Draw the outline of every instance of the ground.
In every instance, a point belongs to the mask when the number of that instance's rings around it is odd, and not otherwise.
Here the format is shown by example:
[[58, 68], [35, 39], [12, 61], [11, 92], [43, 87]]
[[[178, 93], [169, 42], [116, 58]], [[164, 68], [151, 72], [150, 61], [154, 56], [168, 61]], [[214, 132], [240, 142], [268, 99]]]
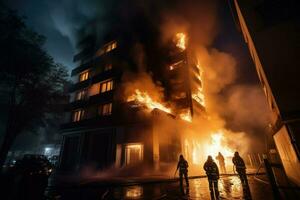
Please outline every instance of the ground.
[[[52, 190], [53, 197], [57, 199], [70, 199], [74, 200], [89, 199], [175, 199], [194, 199], [209, 200], [211, 198], [208, 186], [208, 182], [206, 178], [195, 178], [190, 180], [190, 188], [184, 187], [184, 191], [181, 190], [178, 181], [161, 182], [151, 183], [146, 183], [142, 185], [136, 184], [124, 186], [110, 185], [111, 186], [105, 185], [98, 186], [94, 184], [90, 185], [83, 185], [79, 188], [77, 187], [61, 189], [60, 191], [55, 191], [55, 195]], [[219, 181], [220, 199], [247, 199], [260, 200], [273, 199], [271, 187], [267, 184], [257, 180], [252, 176], [248, 176], [250, 193], [246, 189], [242, 187], [239, 178], [236, 176], [224, 176]]]

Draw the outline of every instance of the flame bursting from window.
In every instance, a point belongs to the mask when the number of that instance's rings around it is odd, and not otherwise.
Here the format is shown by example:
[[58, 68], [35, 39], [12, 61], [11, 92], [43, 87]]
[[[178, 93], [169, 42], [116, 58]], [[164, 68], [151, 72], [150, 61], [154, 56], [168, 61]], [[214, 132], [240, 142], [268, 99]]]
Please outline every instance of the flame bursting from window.
[[176, 45], [179, 49], [183, 51], [184, 50], [186, 49], [186, 35], [183, 33], [177, 33], [176, 36]]
[[192, 163], [198, 165], [203, 164], [207, 158], [207, 156], [211, 155], [214, 159], [218, 154], [220, 151], [226, 160], [227, 157], [227, 159], [232, 157], [234, 153], [234, 151], [226, 145], [226, 139], [222, 130], [219, 131], [211, 134], [210, 137], [210, 141], [203, 143], [203, 141], [192, 139], [191, 141], [187, 140], [185, 140], [185, 148], [186, 154], [191, 156], [192, 160]]
[[[164, 111], [164, 112], [172, 114], [172, 110], [161, 103], [152, 99], [147, 92], [142, 92], [138, 89], [135, 89], [135, 93], [130, 96], [127, 98], [127, 102], [129, 102], [133, 101], [139, 104], [140, 105], [146, 106], [151, 111], [156, 108], [157, 109]], [[192, 117], [191, 116], [190, 111], [189, 111], [179, 114], [179, 117], [183, 120], [190, 122], [192, 121]]]
[[172, 113], [171, 109], [165, 106], [157, 101], [155, 101], [151, 98], [147, 92], [142, 92], [138, 89], [135, 89], [135, 93], [130, 96], [127, 98], [127, 102], [134, 101], [140, 104], [145, 106], [149, 109], [152, 110], [156, 108], [168, 113]]

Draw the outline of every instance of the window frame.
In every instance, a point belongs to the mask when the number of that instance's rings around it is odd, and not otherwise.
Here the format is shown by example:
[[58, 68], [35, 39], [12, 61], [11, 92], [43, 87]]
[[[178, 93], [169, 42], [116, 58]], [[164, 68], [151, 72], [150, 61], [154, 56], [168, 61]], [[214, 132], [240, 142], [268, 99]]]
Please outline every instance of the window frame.
[[[112, 106], [113, 108], [112, 102], [108, 103], [102, 104], [99, 106], [98, 112], [98, 115], [103, 116], [108, 116], [112, 115], [112, 108], [113, 110]], [[103, 111], [105, 110], [106, 112]]]
[[[100, 83], [100, 94], [108, 92], [113, 90], [114, 88], [114, 80], [112, 79], [108, 79], [110, 80], [106, 80]], [[105, 88], [103, 91], [104, 86]], [[111, 87], [108, 87], [109, 86]]]
[[[76, 92], [75, 97], [75, 101], [85, 100], [86, 99], [88, 94], [88, 90], [86, 88], [81, 90], [80, 90]], [[80, 94], [80, 99], [79, 97]]]
[[79, 82], [82, 82], [89, 79], [89, 71], [83, 71], [85, 72], [81, 72], [79, 75]]
[[72, 122], [78, 122], [82, 120], [83, 120], [83, 118], [85, 114], [85, 110], [83, 109], [76, 109], [78, 110], [74, 110], [72, 114]]

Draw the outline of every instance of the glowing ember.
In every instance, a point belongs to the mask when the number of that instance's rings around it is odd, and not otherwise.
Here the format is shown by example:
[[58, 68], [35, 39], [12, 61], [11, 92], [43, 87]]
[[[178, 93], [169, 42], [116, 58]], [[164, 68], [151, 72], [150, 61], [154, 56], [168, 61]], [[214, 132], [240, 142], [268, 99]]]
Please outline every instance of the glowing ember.
[[178, 48], [182, 50], [182, 51], [186, 49], [186, 35], [183, 33], [177, 33], [176, 36], [176, 43], [177, 41], [176, 45]]
[[127, 98], [127, 102], [134, 101], [145, 106], [149, 109], [152, 110], [156, 108], [165, 112], [170, 113], [171, 113], [171, 109], [158, 102], [153, 100], [148, 94], [147, 92], [142, 92], [138, 89], [136, 89], [134, 94], [132, 95]]
[[183, 120], [190, 122], [192, 122], [192, 119], [191, 114], [189, 109], [187, 112], [181, 113], [180, 112], [179, 117]]

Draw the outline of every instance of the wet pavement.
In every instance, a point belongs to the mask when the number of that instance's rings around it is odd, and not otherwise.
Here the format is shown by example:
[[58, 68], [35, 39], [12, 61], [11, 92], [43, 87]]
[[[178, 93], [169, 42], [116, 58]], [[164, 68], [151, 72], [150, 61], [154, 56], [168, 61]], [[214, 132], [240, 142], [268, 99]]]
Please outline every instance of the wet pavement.
[[[196, 199], [207, 200], [212, 199], [208, 186], [208, 182], [206, 178], [197, 178], [195, 179], [191, 179], [189, 188], [185, 187], [181, 190], [178, 182], [167, 182], [138, 185], [124, 186], [115, 186], [107, 187], [103, 186], [99, 187], [93, 186], [84, 186], [68, 188], [52, 191], [48, 194], [51, 194], [49, 199], [62, 199], [60, 200], [69, 199], [75, 200], [90, 199], [95, 199], [99, 200], [104, 199], [172, 199]], [[222, 177], [219, 182], [219, 188], [220, 194], [219, 199], [229, 199], [233, 200], [237, 199], [247, 199], [260, 200], [273, 199], [272, 194], [271, 187], [267, 184], [255, 180], [253, 175], [248, 177], [249, 184], [249, 188], [243, 188], [238, 177], [236, 176], [228, 176], [226, 177]]]

